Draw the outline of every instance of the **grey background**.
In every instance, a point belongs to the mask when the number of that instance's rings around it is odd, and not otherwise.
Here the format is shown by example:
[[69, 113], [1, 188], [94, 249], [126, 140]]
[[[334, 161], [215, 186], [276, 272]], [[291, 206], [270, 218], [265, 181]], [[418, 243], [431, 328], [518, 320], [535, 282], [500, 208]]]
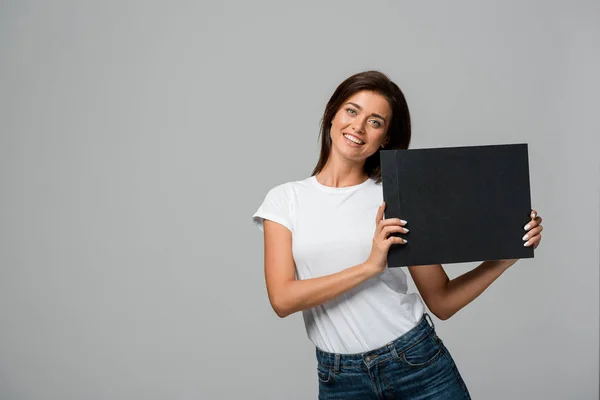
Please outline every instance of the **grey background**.
[[[318, 120], [333, 89], [350, 74], [372, 68], [385, 72], [405, 90], [414, 121], [413, 147], [529, 142], [533, 204], [544, 218], [544, 240], [534, 259], [519, 261], [473, 303], [446, 322], [434, 320], [476, 399], [598, 399], [599, 366], [599, 220], [598, 105], [600, 58], [600, 5], [595, 1], [322, 2], [63, 2], [1, 1], [0, 20], [0, 399], [316, 399], [315, 351], [307, 339], [300, 313], [281, 320], [271, 311], [265, 291], [262, 258], [262, 237], [250, 219], [269, 188], [285, 181], [307, 177], [318, 159]], [[474, 267], [476, 263], [446, 266], [451, 278]]]

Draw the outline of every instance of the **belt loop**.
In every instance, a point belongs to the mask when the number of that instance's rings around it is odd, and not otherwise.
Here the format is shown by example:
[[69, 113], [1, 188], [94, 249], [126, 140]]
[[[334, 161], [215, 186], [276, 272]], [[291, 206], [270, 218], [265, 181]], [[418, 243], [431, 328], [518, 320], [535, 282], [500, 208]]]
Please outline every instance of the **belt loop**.
[[392, 342], [388, 344], [388, 347], [392, 355], [395, 359], [398, 359], [399, 357], [396, 349], [395, 342]]
[[340, 371], [340, 361], [341, 355], [338, 353], [335, 354], [334, 368], [334, 372], [337, 373]]
[[433, 330], [435, 330], [435, 326], [430, 316], [426, 311], [424, 314], [425, 317], [429, 322]]

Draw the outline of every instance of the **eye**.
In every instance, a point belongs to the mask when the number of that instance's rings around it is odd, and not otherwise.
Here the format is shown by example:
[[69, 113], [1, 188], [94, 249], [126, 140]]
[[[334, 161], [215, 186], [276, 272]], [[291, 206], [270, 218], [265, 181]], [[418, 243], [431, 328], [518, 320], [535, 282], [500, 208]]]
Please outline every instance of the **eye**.
[[376, 120], [373, 120], [371, 121], [373, 125], [377, 128], [381, 127], [381, 123], [380, 122]]
[[356, 111], [355, 110], [351, 108], [347, 108], [346, 110], [349, 114], [354, 115], [356, 114]]

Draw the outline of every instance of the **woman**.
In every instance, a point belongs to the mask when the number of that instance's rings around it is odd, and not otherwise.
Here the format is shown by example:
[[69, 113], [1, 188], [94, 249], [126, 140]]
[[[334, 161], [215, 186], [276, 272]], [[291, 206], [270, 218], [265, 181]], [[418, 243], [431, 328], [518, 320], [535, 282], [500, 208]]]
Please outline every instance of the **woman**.
[[[406, 244], [406, 240], [390, 233], [407, 233], [410, 221], [384, 217], [379, 149], [407, 149], [410, 141], [411, 126], [408, 108], [402, 91], [381, 72], [369, 71], [353, 75], [339, 85], [326, 106], [321, 125], [321, 156], [311, 176], [303, 180], [283, 183], [271, 189], [253, 217], [255, 223], [264, 233], [265, 278], [270, 303], [278, 316], [283, 317], [302, 310], [308, 337], [316, 347], [319, 399], [469, 399], [468, 390], [448, 350], [438, 336], [421, 298], [430, 311], [441, 320], [446, 320], [473, 300], [517, 260], [486, 261], [471, 271], [450, 281], [441, 265], [415, 266], [408, 267], [419, 293], [407, 293], [407, 275], [399, 268], [385, 268], [389, 246]], [[542, 220], [532, 209], [531, 220], [525, 227], [524, 245], [537, 247], [541, 241]]]

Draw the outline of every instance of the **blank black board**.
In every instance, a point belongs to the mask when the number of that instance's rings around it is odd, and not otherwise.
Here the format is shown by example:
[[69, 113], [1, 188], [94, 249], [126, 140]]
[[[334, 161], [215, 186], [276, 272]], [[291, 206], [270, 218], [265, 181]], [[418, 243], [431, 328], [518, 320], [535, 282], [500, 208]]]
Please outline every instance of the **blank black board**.
[[392, 245], [388, 253], [388, 267], [395, 267], [432, 264], [442, 264], [507, 259], [534, 258], [533, 247], [524, 247], [522, 238], [526, 232], [523, 227], [530, 221], [531, 205], [528, 152], [528, 144], [504, 144], [500, 145], [490, 145], [380, 151], [381, 160], [383, 196], [386, 203], [385, 218], [400, 218], [406, 220], [409, 234], [393, 234], [406, 238], [408, 243], [399, 245]]

